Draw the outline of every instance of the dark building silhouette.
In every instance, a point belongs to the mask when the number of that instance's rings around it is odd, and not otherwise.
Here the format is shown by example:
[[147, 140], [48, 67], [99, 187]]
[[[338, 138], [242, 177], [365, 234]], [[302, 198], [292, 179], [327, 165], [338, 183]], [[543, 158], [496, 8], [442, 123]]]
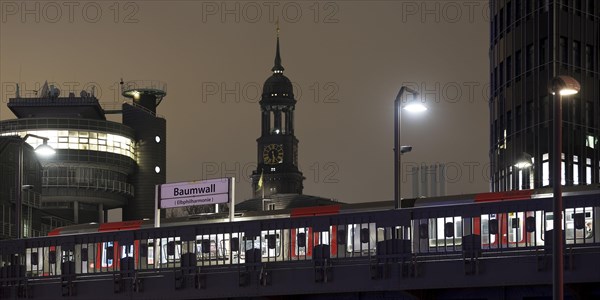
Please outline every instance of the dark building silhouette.
[[[43, 169], [41, 184], [41, 208], [47, 213], [62, 221], [75, 223], [104, 222], [106, 209], [123, 208], [123, 220], [150, 218], [154, 216], [154, 185], [165, 183], [166, 159], [166, 120], [156, 114], [156, 107], [166, 94], [164, 84], [156, 81], [122, 83], [123, 96], [134, 99], [124, 103], [121, 110], [105, 111], [92, 92], [81, 91], [79, 98], [72, 93], [65, 97], [60, 97], [60, 90], [46, 84], [36, 97], [21, 97], [18, 92], [15, 98], [10, 98], [8, 106], [18, 119], [0, 121], [0, 135], [23, 137], [32, 134], [48, 138], [48, 144], [56, 150], [56, 154], [48, 158], [40, 159]], [[122, 123], [107, 121], [105, 113], [122, 113]], [[34, 149], [42, 140], [31, 139], [27, 141]]]
[[16, 238], [17, 234], [16, 220], [17, 210], [17, 196], [19, 164], [19, 149], [23, 144], [23, 166], [22, 164], [23, 176], [21, 186], [27, 186], [31, 188], [21, 190], [21, 209], [23, 229], [22, 232], [23, 237], [28, 237], [41, 236], [53, 227], [60, 226], [68, 224], [54, 217], [45, 214], [41, 211], [42, 173], [42, 167], [34, 150], [29, 144], [23, 142], [20, 137], [10, 136], [0, 136], [0, 235], [0, 239], [5, 239]]
[[[497, 191], [537, 188], [552, 185], [553, 101], [554, 97], [549, 91], [548, 84], [554, 76], [552, 64], [556, 64], [556, 75], [570, 75], [581, 83], [580, 94], [563, 98], [562, 108], [563, 116], [563, 177], [563, 185], [588, 185], [600, 182], [600, 109], [600, 2], [596, 0], [557, 0], [556, 18], [553, 18], [554, 0], [490, 0], [491, 22], [490, 68], [491, 76], [490, 121], [490, 149], [492, 190]], [[525, 159], [530, 159], [533, 163], [531, 167], [519, 169], [516, 164]], [[552, 31], [554, 22], [558, 31]]]
[[[252, 187], [254, 191], [254, 197], [269, 196], [275, 194], [302, 194], [304, 177], [298, 168], [298, 140], [294, 134], [294, 113], [296, 101], [294, 97], [292, 83], [283, 73], [284, 69], [281, 63], [279, 37], [277, 38], [275, 62], [272, 69], [273, 73], [264, 84], [260, 103], [261, 113], [261, 136], [257, 139], [258, 155], [257, 159], [258, 165], [257, 170], [252, 173]], [[262, 189], [258, 186], [262, 176]]]
[[309, 206], [320, 206], [336, 204], [341, 204], [330, 199], [303, 194], [303, 183], [304, 177], [299, 169], [298, 158], [298, 140], [294, 134], [294, 113], [296, 102], [291, 81], [283, 73], [284, 69], [281, 63], [279, 36], [277, 36], [275, 61], [272, 69], [273, 73], [264, 83], [261, 101], [259, 102], [261, 110], [261, 134], [257, 141], [257, 168], [252, 175], [253, 198], [240, 203], [236, 207], [236, 211], [252, 211], [290, 209]]

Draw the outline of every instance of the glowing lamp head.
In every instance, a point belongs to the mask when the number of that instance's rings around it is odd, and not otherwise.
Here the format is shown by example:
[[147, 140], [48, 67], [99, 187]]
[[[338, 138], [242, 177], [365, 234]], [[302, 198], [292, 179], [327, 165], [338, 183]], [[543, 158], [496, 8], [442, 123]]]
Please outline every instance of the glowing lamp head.
[[423, 112], [427, 110], [427, 107], [420, 102], [418, 101], [414, 101], [405, 105], [403, 108], [404, 109], [412, 113], [416, 113]]
[[49, 157], [55, 154], [56, 153], [55, 149], [50, 146], [44, 142], [44, 143], [39, 146], [35, 149], [36, 154], [37, 154], [43, 157]]
[[565, 96], [577, 94], [581, 88], [580, 84], [577, 80], [570, 76], [562, 75], [552, 78], [550, 89], [552, 94], [556, 94], [558, 92], [560, 95]]
[[521, 159], [514, 165], [519, 169], [525, 169], [529, 168], [533, 166], [533, 159], [531, 155], [529, 153], [523, 152], [522, 156], [521, 154]]

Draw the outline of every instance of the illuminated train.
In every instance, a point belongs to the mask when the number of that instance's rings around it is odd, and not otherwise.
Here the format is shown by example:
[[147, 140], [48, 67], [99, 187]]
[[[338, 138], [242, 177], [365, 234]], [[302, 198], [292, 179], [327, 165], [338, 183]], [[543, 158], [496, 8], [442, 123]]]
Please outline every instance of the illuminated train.
[[[391, 252], [411, 255], [460, 254], [463, 249], [463, 238], [477, 236], [477, 248], [486, 251], [526, 250], [546, 245], [545, 232], [552, 229], [552, 213], [547, 204], [551, 202], [552, 195], [549, 189], [532, 190], [429, 198], [403, 199], [402, 209], [394, 210], [392, 201], [356, 204], [344, 204], [284, 210], [239, 213], [232, 224], [223, 214], [196, 216], [167, 220], [161, 224], [161, 228], [154, 228], [151, 220], [78, 225], [54, 229], [48, 236], [71, 238], [77, 241], [70, 247], [48, 244], [48, 238], [26, 249], [26, 271], [31, 276], [52, 276], [64, 273], [65, 263], [71, 262], [71, 273], [92, 273], [117, 271], [125, 269], [147, 270], [185, 266], [217, 266], [316, 259], [339, 259], [369, 257], [389, 253], [390, 240], [406, 241], [401, 248]], [[600, 188], [565, 189], [564, 198], [566, 210], [563, 225], [567, 245], [586, 245], [600, 242], [599, 223], [595, 221], [600, 213]], [[392, 219], [405, 212], [408, 217], [403, 220]], [[134, 237], [123, 239], [122, 235]]]

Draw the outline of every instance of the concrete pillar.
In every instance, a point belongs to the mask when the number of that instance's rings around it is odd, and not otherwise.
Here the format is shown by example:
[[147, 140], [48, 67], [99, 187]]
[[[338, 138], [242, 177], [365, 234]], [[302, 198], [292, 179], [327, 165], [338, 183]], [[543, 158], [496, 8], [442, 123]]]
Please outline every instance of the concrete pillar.
[[79, 223], [79, 203], [78, 201], [74, 201], [74, 205], [73, 214], [74, 223], [77, 224]]

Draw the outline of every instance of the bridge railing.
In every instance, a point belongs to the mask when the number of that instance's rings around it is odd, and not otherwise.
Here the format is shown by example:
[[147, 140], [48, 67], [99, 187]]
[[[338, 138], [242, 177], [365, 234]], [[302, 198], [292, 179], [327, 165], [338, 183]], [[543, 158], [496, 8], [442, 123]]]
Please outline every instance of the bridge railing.
[[[388, 261], [480, 258], [517, 253], [521, 255], [536, 255], [540, 252], [549, 250], [552, 225], [551, 198], [520, 201], [416, 208], [370, 212], [341, 213], [335, 215], [266, 219], [247, 221], [213, 223], [124, 231], [36, 238], [0, 242], [0, 268], [2, 284], [11, 285], [22, 280], [123, 273], [172, 271], [174, 269], [191, 271], [201, 267], [205, 270], [236, 271], [243, 266], [255, 266], [267, 264], [292, 264], [309, 261], [318, 262], [334, 261], [339, 264], [363, 264], [375, 261]], [[569, 249], [600, 246], [598, 217], [600, 213], [600, 199], [589, 197], [566, 197], [563, 224], [565, 232], [565, 246]]]

